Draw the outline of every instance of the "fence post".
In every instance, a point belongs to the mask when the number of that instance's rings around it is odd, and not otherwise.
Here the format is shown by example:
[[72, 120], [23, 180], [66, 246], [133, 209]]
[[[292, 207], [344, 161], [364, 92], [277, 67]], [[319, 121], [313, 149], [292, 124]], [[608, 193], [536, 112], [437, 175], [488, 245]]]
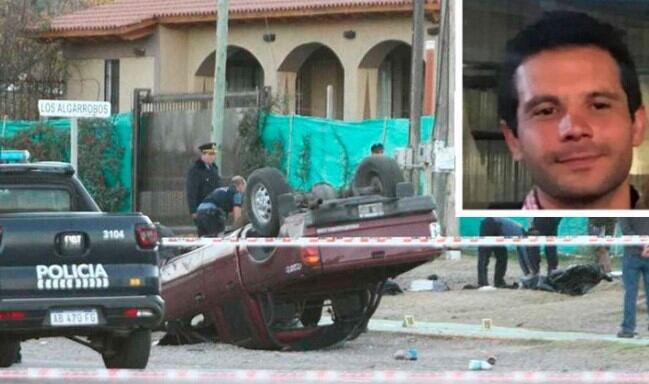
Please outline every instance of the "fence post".
[[131, 211], [138, 211], [140, 207], [139, 202], [139, 190], [138, 186], [139, 178], [139, 148], [140, 126], [141, 109], [142, 99], [147, 97], [150, 93], [150, 89], [135, 88], [133, 95], [133, 110], [132, 133], [132, 153], [131, 186]]

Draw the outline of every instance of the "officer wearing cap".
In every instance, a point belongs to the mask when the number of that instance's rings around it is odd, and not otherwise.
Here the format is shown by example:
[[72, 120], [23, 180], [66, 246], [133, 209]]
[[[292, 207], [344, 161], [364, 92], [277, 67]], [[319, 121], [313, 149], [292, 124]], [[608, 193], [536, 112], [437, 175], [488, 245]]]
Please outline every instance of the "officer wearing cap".
[[213, 142], [209, 142], [199, 146], [200, 156], [189, 170], [186, 179], [186, 191], [188, 208], [196, 224], [196, 211], [198, 206], [208, 194], [217, 188], [222, 186], [221, 179], [217, 165], [214, 163], [217, 149], [217, 144]]

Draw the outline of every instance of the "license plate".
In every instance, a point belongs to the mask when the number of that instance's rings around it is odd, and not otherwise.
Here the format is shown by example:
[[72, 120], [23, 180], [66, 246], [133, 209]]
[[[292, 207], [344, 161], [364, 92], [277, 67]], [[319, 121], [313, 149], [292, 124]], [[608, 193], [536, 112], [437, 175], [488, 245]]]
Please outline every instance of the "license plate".
[[359, 205], [358, 209], [360, 218], [369, 218], [383, 216], [384, 212], [383, 211], [383, 203], [373, 203], [369, 204]]
[[52, 326], [71, 326], [96, 325], [99, 323], [98, 314], [96, 309], [86, 309], [82, 310], [58, 310], [50, 312], [50, 322]]

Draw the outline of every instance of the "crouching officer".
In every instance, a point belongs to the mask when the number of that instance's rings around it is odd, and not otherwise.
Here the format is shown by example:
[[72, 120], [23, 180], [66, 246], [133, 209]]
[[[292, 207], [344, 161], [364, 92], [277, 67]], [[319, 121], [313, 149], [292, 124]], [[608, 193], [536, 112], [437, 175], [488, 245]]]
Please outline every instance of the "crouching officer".
[[246, 188], [246, 182], [244, 178], [240, 176], [233, 176], [230, 186], [218, 188], [214, 190], [206, 196], [198, 207], [196, 213], [196, 220], [199, 236], [216, 236], [225, 230], [225, 221], [228, 214], [232, 213], [235, 223], [241, 215], [241, 208], [243, 200], [243, 194]]
[[[496, 262], [494, 274], [494, 286], [501, 288], [515, 288], [515, 285], [507, 285], [505, 281], [505, 277], [508, 261], [507, 247], [503, 246], [478, 246], [478, 286], [488, 286], [488, 270], [489, 260], [492, 253], [495, 255]], [[521, 237], [525, 235], [525, 231], [520, 224], [512, 220], [505, 218], [499, 218], [487, 217], [480, 223], [480, 236], [514, 236]], [[519, 245], [517, 248], [519, 263], [526, 276], [529, 272], [529, 261], [526, 248]]]

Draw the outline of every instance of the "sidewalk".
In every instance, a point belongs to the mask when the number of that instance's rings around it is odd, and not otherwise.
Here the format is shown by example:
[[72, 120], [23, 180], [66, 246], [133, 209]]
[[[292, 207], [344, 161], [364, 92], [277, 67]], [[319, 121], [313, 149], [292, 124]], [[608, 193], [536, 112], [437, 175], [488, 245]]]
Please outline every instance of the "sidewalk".
[[389, 332], [435, 336], [478, 338], [516, 340], [551, 341], [586, 341], [609, 342], [645, 346], [649, 346], [649, 338], [635, 338], [631, 339], [617, 338], [614, 334], [610, 335], [581, 332], [560, 332], [532, 330], [521, 328], [512, 328], [492, 326], [490, 330], [485, 330], [479, 325], [448, 323], [441, 323], [419, 322], [415, 320], [414, 326], [404, 327], [402, 321], [375, 319], [371, 319], [368, 326], [369, 331]]

